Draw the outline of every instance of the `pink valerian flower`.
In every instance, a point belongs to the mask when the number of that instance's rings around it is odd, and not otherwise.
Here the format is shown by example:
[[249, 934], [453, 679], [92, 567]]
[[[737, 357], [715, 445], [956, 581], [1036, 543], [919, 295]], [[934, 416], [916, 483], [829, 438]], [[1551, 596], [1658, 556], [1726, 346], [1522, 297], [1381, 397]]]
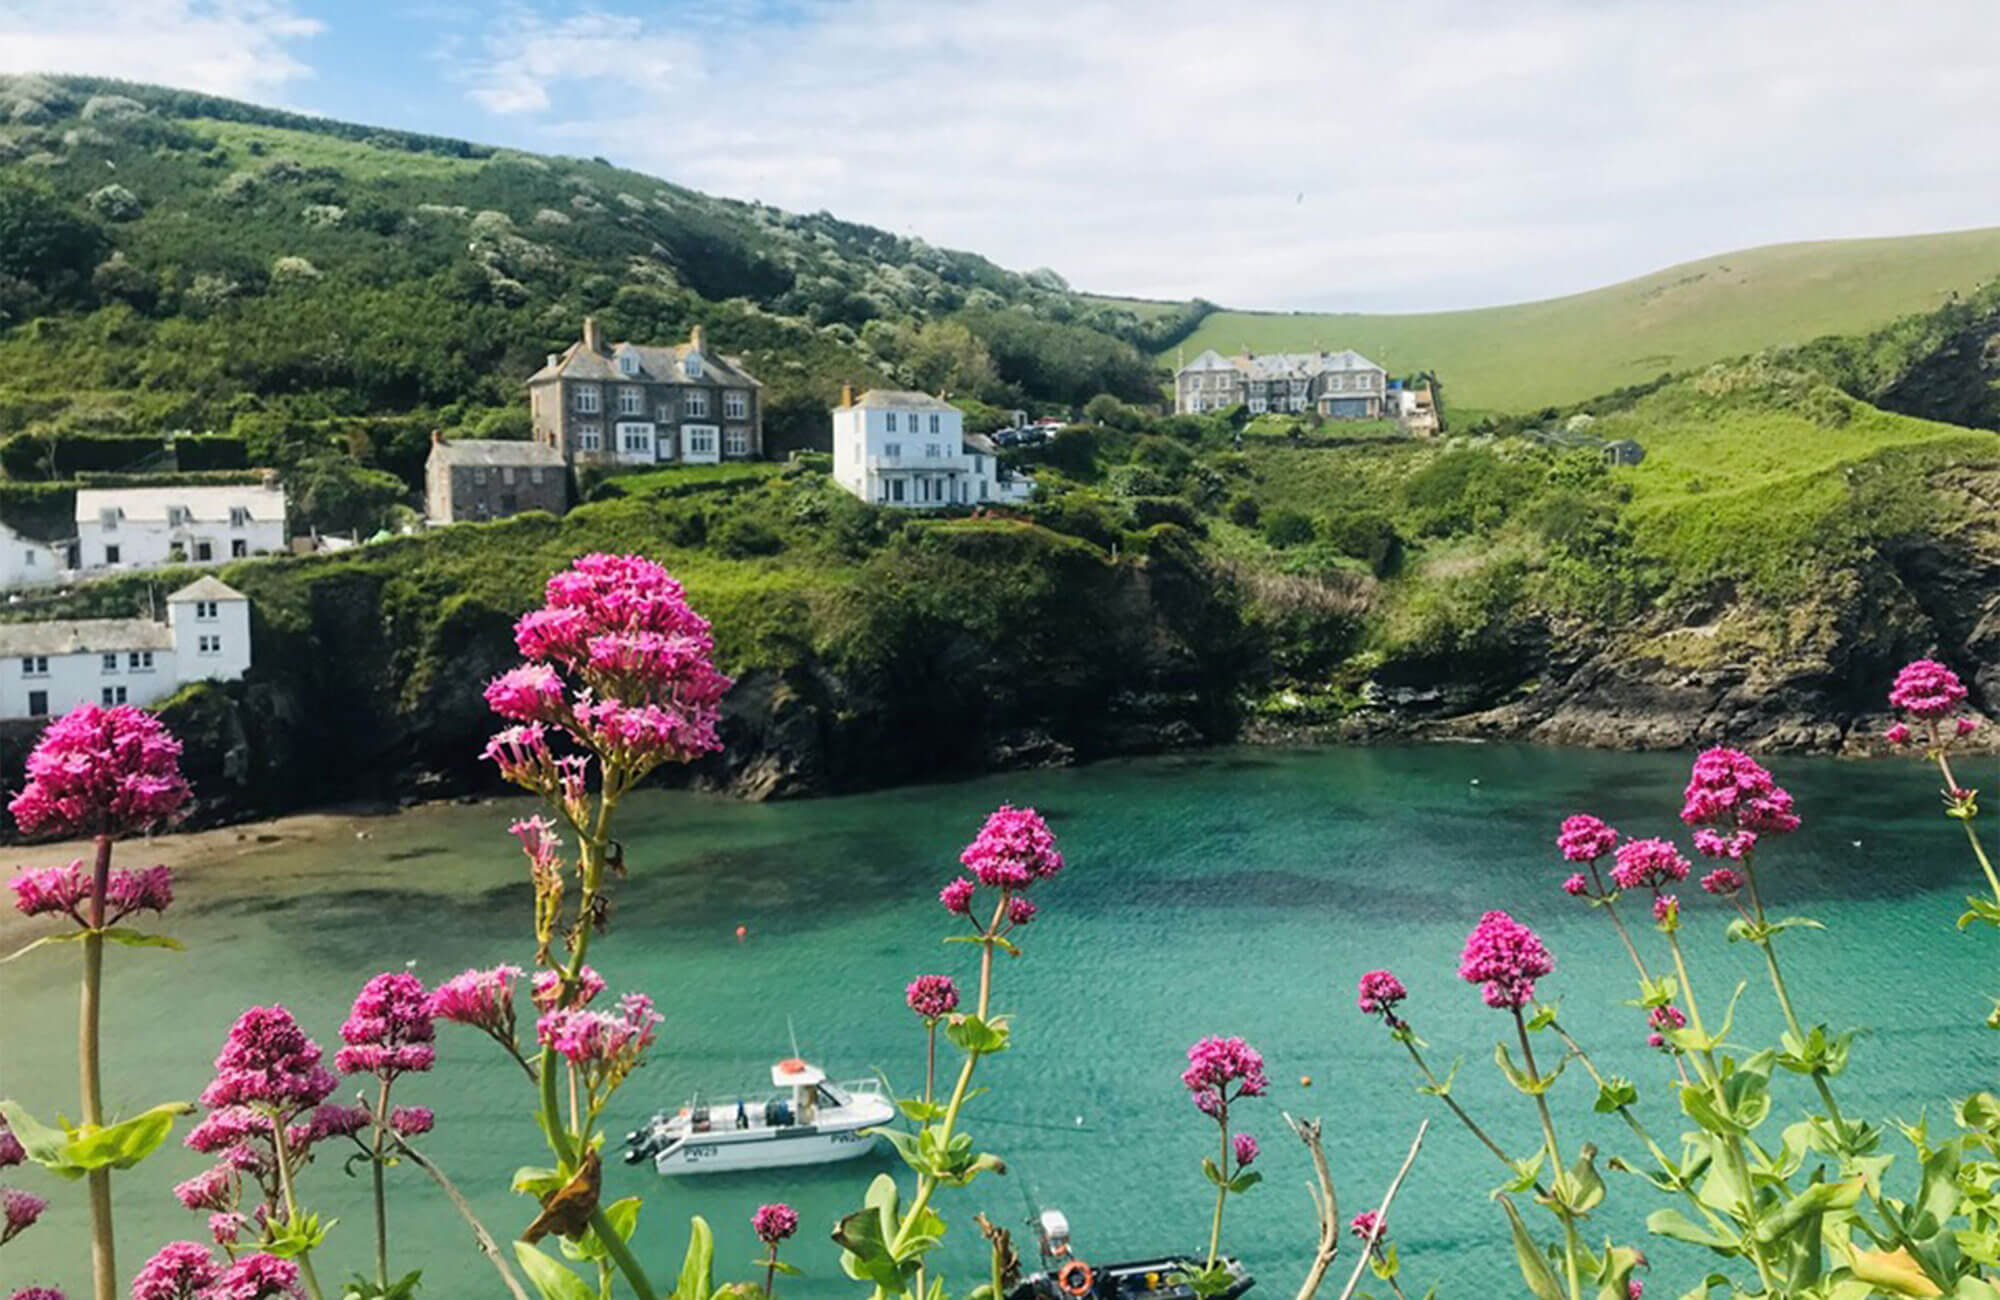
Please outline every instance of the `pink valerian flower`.
[[792, 1236], [797, 1230], [799, 1219], [797, 1212], [786, 1203], [761, 1204], [752, 1216], [752, 1225], [754, 1234], [768, 1246], [776, 1246], [779, 1242]]
[[633, 767], [650, 767], [666, 761], [685, 762], [721, 747], [716, 728], [720, 716], [713, 710], [693, 713], [665, 704], [629, 704], [612, 696], [583, 702], [577, 707], [577, 731], [594, 749], [611, 760]]
[[572, 1008], [551, 1010], [537, 1021], [537, 1041], [546, 1048], [552, 1048], [568, 1062], [583, 1081], [593, 1106], [599, 1105], [636, 1068], [646, 1048], [652, 1044], [662, 1017], [654, 1011], [650, 998], [640, 993], [629, 993], [620, 998], [615, 1011], [594, 1011]]
[[484, 697], [489, 707], [498, 715], [519, 722], [559, 722], [566, 716], [568, 707], [562, 678], [554, 668], [544, 664], [523, 664], [496, 677], [485, 688]]
[[427, 1009], [433, 1018], [478, 1028], [506, 1043], [513, 1043], [515, 1035], [514, 983], [523, 973], [520, 968], [505, 964], [486, 969], [469, 969], [439, 985], [430, 996]]
[[1765, 834], [1782, 834], [1798, 829], [1799, 823], [1790, 794], [1775, 782], [1770, 772], [1740, 750], [1714, 747], [1698, 756], [1693, 765], [1680, 818], [1688, 825], [1739, 828]]
[[3, 1244], [35, 1224], [48, 1203], [42, 1198], [18, 1189], [0, 1187], [0, 1244]]
[[1912, 738], [1912, 731], [1905, 723], [1897, 722], [1885, 730], [1884, 739], [1889, 743], [1896, 746], [1901, 746], [1909, 744]]
[[1899, 671], [1888, 697], [1891, 707], [1920, 720], [1935, 721], [1950, 715], [1966, 698], [1967, 690], [1955, 672], [1940, 662], [1928, 658], [1911, 662]]
[[1646, 1040], [1649, 1046], [1659, 1050], [1668, 1047], [1664, 1034], [1683, 1028], [1687, 1022], [1685, 1014], [1672, 1004], [1664, 1004], [1652, 1009], [1647, 1022], [1651, 1031]]
[[1466, 982], [1481, 985], [1484, 1002], [1497, 1009], [1519, 1010], [1535, 998], [1535, 980], [1549, 974], [1554, 968], [1553, 958], [1535, 933], [1503, 911], [1487, 911], [1469, 935], [1461, 956], [1459, 975]]
[[1693, 840], [1697, 852], [1706, 857], [1740, 860], [1753, 851], [1757, 841], [1757, 835], [1755, 831], [1742, 830], [1726, 833], [1709, 828], [1694, 831]]
[[1357, 994], [1357, 1006], [1365, 1014], [1383, 1016], [1392, 1028], [1396, 1023], [1394, 1007], [1408, 996], [1406, 989], [1399, 979], [1388, 970], [1377, 969], [1366, 973], [1359, 980]]
[[1653, 917], [1657, 925], [1664, 929], [1675, 928], [1678, 924], [1678, 901], [1676, 896], [1671, 894], [1662, 894], [1655, 897], [1652, 908]]
[[1954, 735], [1960, 739], [1970, 735], [1977, 730], [1979, 724], [1974, 718], [1962, 715], [1955, 719], [1954, 726]]
[[1637, 1278], [1628, 1278], [1626, 1285], [1627, 1300], [1642, 1300], [1644, 1292], [1644, 1284], [1642, 1280]]
[[952, 978], [942, 975], [923, 975], [906, 986], [906, 1001], [911, 1010], [925, 1020], [934, 1022], [955, 1011], [959, 1003], [959, 993]]
[[335, 1066], [343, 1074], [367, 1073], [389, 1082], [403, 1073], [428, 1071], [435, 1061], [433, 1017], [428, 1008], [429, 998], [420, 980], [406, 971], [381, 973], [371, 978], [358, 994], [340, 1031], [344, 1046], [336, 1055]]
[[1013, 897], [1008, 899], [1007, 916], [1009, 926], [1018, 927], [1030, 923], [1036, 915], [1038, 910], [1037, 906], [1032, 900], [1022, 897]]
[[123, 705], [108, 709], [85, 704], [48, 725], [26, 761], [27, 785], [8, 805], [22, 831], [28, 835], [119, 836], [152, 829], [176, 819], [189, 800], [190, 791], [178, 768], [181, 746], [155, 716], [140, 709]]
[[392, 1108], [388, 1126], [399, 1135], [406, 1138], [417, 1136], [430, 1132], [434, 1126], [435, 1114], [431, 1108], [419, 1106], [398, 1106]]
[[1618, 848], [1611, 876], [1621, 890], [1657, 889], [1664, 885], [1684, 880], [1690, 872], [1690, 864], [1671, 843], [1662, 839], [1650, 838], [1629, 841]]
[[556, 761], [548, 745], [546, 727], [537, 721], [502, 729], [490, 738], [481, 756], [495, 763], [503, 779], [544, 794], [552, 790], [557, 780]]
[[299, 1267], [296, 1262], [261, 1252], [241, 1258], [228, 1267], [201, 1296], [201, 1300], [277, 1300], [282, 1297], [292, 1300], [303, 1295], [299, 1287]]
[[1586, 814], [1578, 814], [1567, 818], [1562, 824], [1557, 841], [1558, 847], [1565, 859], [1580, 863], [1592, 862], [1612, 851], [1618, 841], [1618, 832], [1596, 817]]
[[1742, 873], [1731, 867], [1723, 866], [1715, 869], [1702, 877], [1700, 883], [1702, 889], [1712, 895], [1725, 897], [1734, 895], [1745, 887], [1746, 881]]
[[249, 1225], [248, 1219], [243, 1214], [232, 1212], [218, 1212], [209, 1215], [208, 1224], [211, 1237], [217, 1245], [231, 1246], [237, 1243], [243, 1230]]
[[1198, 1109], [1217, 1118], [1225, 1113], [1229, 1102], [1239, 1097], [1264, 1095], [1268, 1087], [1263, 1058], [1240, 1037], [1209, 1036], [1198, 1041], [1188, 1049], [1188, 1066], [1181, 1077]]
[[1563, 881], [1562, 888], [1564, 893], [1572, 897], [1581, 897], [1589, 894], [1589, 884], [1584, 874], [1579, 872], [1572, 874]]
[[[545, 1012], [556, 1008], [562, 981], [562, 971], [541, 968], [534, 973], [531, 985], [531, 999], [538, 1010]], [[586, 963], [578, 970], [577, 983], [566, 1005], [574, 1009], [586, 1006], [607, 987], [604, 978]]]
[[1237, 1167], [1241, 1169], [1250, 1166], [1259, 1155], [1260, 1149], [1257, 1140], [1250, 1133], [1237, 1133], [1232, 1140], [1232, 1145]]
[[0, 1168], [7, 1168], [22, 1164], [26, 1158], [25, 1150], [19, 1141], [6, 1126], [4, 1119], [0, 1119]]
[[1016, 809], [1004, 803], [985, 821], [975, 838], [961, 854], [960, 861], [983, 886], [1006, 891], [1023, 891], [1039, 879], [1054, 877], [1065, 864], [1046, 823], [1032, 808]]
[[939, 899], [947, 911], [959, 915], [969, 915], [971, 910], [971, 900], [977, 887], [973, 880], [960, 876], [947, 884], [940, 892]]
[[[17, 910], [28, 917], [61, 912], [81, 925], [88, 925], [86, 906], [91, 898], [92, 875], [80, 859], [60, 866], [22, 869], [10, 882], [15, 894]], [[138, 910], [163, 911], [173, 902], [172, 870], [164, 865], [139, 870], [117, 869], [108, 873], [105, 898], [105, 924], [113, 924]]]
[[134, 1279], [131, 1290], [132, 1300], [197, 1300], [222, 1274], [224, 1268], [215, 1260], [212, 1249], [197, 1242], [182, 1240], [168, 1243], [155, 1252]]
[[236, 1204], [238, 1197], [236, 1171], [226, 1165], [217, 1165], [177, 1185], [173, 1190], [174, 1195], [187, 1210], [194, 1211], [218, 1211], [230, 1209]]
[[10, 1300], [67, 1300], [65, 1295], [59, 1288], [38, 1286], [25, 1287], [12, 1293]]
[[200, 1096], [203, 1104], [213, 1109], [242, 1105], [261, 1108], [288, 1117], [316, 1106], [336, 1087], [335, 1076], [320, 1065], [321, 1050], [282, 1006], [249, 1008], [235, 1023], [215, 1064], [216, 1076]]
[[1350, 1229], [1354, 1236], [1365, 1242], [1374, 1238], [1378, 1245], [1385, 1237], [1379, 1234], [1380, 1215], [1377, 1210], [1370, 1209], [1359, 1212], [1350, 1220]]
[[318, 1142], [334, 1137], [352, 1137], [368, 1127], [370, 1122], [368, 1113], [359, 1106], [323, 1105], [316, 1108], [306, 1122], [288, 1126], [286, 1132], [288, 1146], [299, 1152]]

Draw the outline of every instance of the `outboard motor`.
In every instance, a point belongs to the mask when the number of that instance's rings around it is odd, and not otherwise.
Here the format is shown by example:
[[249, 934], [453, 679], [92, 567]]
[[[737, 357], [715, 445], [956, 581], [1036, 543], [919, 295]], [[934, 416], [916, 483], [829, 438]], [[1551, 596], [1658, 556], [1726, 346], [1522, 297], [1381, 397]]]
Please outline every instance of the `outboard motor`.
[[1041, 1211], [1035, 1222], [1041, 1256], [1045, 1267], [1052, 1267], [1070, 1255], [1070, 1227], [1064, 1214], [1059, 1210], [1051, 1208]]

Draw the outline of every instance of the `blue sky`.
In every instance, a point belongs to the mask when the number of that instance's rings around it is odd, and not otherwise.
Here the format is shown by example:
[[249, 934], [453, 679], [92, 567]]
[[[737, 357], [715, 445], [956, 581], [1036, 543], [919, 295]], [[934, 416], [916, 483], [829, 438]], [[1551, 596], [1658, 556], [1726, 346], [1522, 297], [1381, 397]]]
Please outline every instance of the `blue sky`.
[[1554, 296], [1754, 243], [2000, 225], [2000, 170], [1989, 166], [1991, 106], [2000, 102], [2000, 5], [1990, 0], [1148, 0], [720, 0], [699, 4], [419, 0], [0, 0], [0, 71], [88, 72], [178, 85], [345, 118], [538, 150], [602, 156], [699, 189], [865, 221], [1022, 268], [1051, 265], [1081, 288], [1273, 308], [1428, 310]]

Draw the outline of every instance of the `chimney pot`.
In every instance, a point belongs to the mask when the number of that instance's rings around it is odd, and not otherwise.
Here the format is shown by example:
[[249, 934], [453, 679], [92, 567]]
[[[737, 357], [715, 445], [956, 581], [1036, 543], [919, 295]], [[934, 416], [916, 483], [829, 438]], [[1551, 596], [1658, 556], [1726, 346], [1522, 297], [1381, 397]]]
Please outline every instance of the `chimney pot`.
[[431, 431], [431, 441], [434, 446], [443, 445], [446, 440], [441, 429], [435, 428]]
[[851, 407], [854, 403], [854, 396], [852, 383], [843, 383], [841, 391], [841, 399], [840, 404], [842, 408]]
[[698, 323], [692, 327], [690, 338], [690, 347], [697, 352], [702, 351], [704, 346], [704, 331], [702, 326]]
[[584, 346], [592, 352], [602, 352], [598, 327], [594, 317], [588, 315], [583, 318], [583, 330], [582, 335]]
[[549, 368], [553, 368], [557, 366], [560, 360], [560, 354], [552, 352], [546, 355], [546, 363]]

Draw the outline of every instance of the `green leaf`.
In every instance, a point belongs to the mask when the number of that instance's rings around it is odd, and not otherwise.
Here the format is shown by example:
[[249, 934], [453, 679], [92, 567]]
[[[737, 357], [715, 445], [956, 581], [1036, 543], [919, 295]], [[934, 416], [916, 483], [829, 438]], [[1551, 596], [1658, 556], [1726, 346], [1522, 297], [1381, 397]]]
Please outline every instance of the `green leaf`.
[[879, 1133], [890, 1143], [905, 1162], [916, 1172], [926, 1174], [935, 1172], [929, 1156], [925, 1152], [920, 1135], [893, 1129], [880, 1129]]
[[1205, 1178], [1213, 1185], [1221, 1188], [1225, 1182], [1224, 1176], [1213, 1157], [1203, 1157], [1201, 1164]]
[[773, 1270], [779, 1275], [786, 1276], [804, 1276], [804, 1270], [798, 1266], [782, 1260], [777, 1261], [761, 1260], [754, 1263]]
[[[622, 1241], [629, 1241], [634, 1233], [641, 1206], [640, 1197], [627, 1197], [601, 1208], [607, 1220]], [[610, 1257], [593, 1224], [576, 1242], [563, 1237], [559, 1243], [564, 1255], [569, 1259], [583, 1261], [602, 1261]]]
[[1441, 1098], [1449, 1096], [1453, 1082], [1463, 1063], [1463, 1058], [1457, 1058], [1443, 1079], [1435, 1084], [1418, 1084], [1416, 1090], [1419, 1094]]
[[1509, 1200], [1502, 1196], [1500, 1201], [1508, 1217], [1519, 1269], [1531, 1293], [1539, 1300], [1563, 1300], [1563, 1292], [1547, 1259], [1529, 1233], [1518, 1212]]
[[1976, 920], [1989, 925], [2000, 926], [2000, 904], [1988, 899], [1969, 896], [1966, 901], [1969, 910], [1958, 918], [1957, 929], [1964, 930]]
[[511, 1191], [544, 1200], [551, 1193], [563, 1186], [568, 1181], [559, 1170], [547, 1167], [523, 1166], [516, 1170], [511, 1181]]
[[322, 1222], [316, 1213], [306, 1213], [288, 1220], [274, 1220], [267, 1227], [262, 1248], [269, 1253], [284, 1258], [295, 1258], [321, 1246], [338, 1220], [330, 1219]]
[[1615, 1077], [1600, 1084], [1599, 1093], [1593, 1109], [1598, 1113], [1605, 1114], [1614, 1113], [1622, 1108], [1636, 1104], [1638, 1097], [1635, 1085], [1621, 1077]]
[[0, 1114], [32, 1160], [61, 1177], [74, 1180], [97, 1168], [130, 1169], [148, 1156], [166, 1140], [177, 1117], [194, 1112], [195, 1107], [185, 1102], [164, 1103], [123, 1121], [106, 1126], [84, 1125], [73, 1129], [65, 1123], [60, 1131], [41, 1124], [16, 1103], [0, 1100]]
[[1598, 1149], [1593, 1144], [1585, 1143], [1578, 1158], [1567, 1172], [1566, 1186], [1561, 1192], [1574, 1215], [1584, 1215], [1601, 1203], [1605, 1195], [1605, 1185], [1594, 1164]]
[[1009, 1033], [1006, 1017], [997, 1017], [990, 1023], [975, 1015], [965, 1015], [955, 1018], [947, 1024], [946, 1033], [950, 1040], [962, 1049], [977, 1055], [994, 1053], [1006, 1049]]
[[1505, 1193], [1526, 1193], [1535, 1187], [1547, 1157], [1547, 1149], [1545, 1144], [1530, 1158], [1511, 1161], [1515, 1176], [1493, 1192], [1497, 1199]]
[[1528, 1096], [1538, 1096], [1546, 1093], [1561, 1075], [1568, 1058], [1559, 1059], [1556, 1068], [1533, 1079], [1525, 1072], [1515, 1067], [1504, 1042], [1496, 1042], [1495, 1053], [1495, 1062], [1517, 1090]]
[[0, 964], [13, 961], [43, 946], [79, 941], [88, 934], [87, 930], [78, 929], [49, 934], [37, 938], [0, 960]]
[[1757, 1225], [1757, 1238], [1767, 1244], [1775, 1244], [1797, 1229], [1817, 1230], [1819, 1219], [1829, 1211], [1850, 1209], [1857, 1203], [1862, 1190], [1862, 1179], [1856, 1178], [1834, 1183], [1815, 1183], [1789, 1199], [1773, 1213], [1764, 1216]]
[[1558, 1004], [1538, 1004], [1534, 1013], [1526, 1022], [1526, 1028], [1531, 1032], [1539, 1032], [1555, 1022], [1558, 1012]]
[[113, 942], [130, 947], [152, 947], [181, 951], [185, 948], [181, 942], [169, 936], [144, 933], [127, 927], [115, 926], [102, 930], [103, 937]]
[[513, 1244], [517, 1262], [544, 1300], [596, 1300], [591, 1288], [573, 1272], [529, 1243], [517, 1240]]
[[1262, 1173], [1255, 1171], [1241, 1172], [1227, 1183], [1227, 1189], [1232, 1194], [1241, 1194], [1246, 1192], [1262, 1181]]
[[1724, 1235], [1692, 1222], [1680, 1210], [1673, 1208], [1662, 1208], [1651, 1213], [1646, 1220], [1648, 1231], [1654, 1234], [1728, 1253], [1740, 1248], [1740, 1238], [1733, 1235]]
[[1672, 976], [1665, 976], [1656, 981], [1642, 977], [1640, 981], [1641, 998], [1635, 1004], [1649, 1010], [1675, 1001], [1679, 988], [1677, 980]]
[[678, 1282], [669, 1300], [709, 1300], [713, 1288], [712, 1271], [714, 1248], [713, 1233], [703, 1217], [696, 1215], [690, 1219], [690, 1241], [682, 1266]]
[[355, 1274], [343, 1286], [340, 1300], [412, 1300], [420, 1290], [421, 1270], [414, 1270], [385, 1287], [379, 1286], [374, 1280]]
[[925, 1124], [943, 1118], [949, 1107], [939, 1102], [925, 1102], [920, 1099], [898, 1099], [896, 1104], [903, 1115], [914, 1123]]

